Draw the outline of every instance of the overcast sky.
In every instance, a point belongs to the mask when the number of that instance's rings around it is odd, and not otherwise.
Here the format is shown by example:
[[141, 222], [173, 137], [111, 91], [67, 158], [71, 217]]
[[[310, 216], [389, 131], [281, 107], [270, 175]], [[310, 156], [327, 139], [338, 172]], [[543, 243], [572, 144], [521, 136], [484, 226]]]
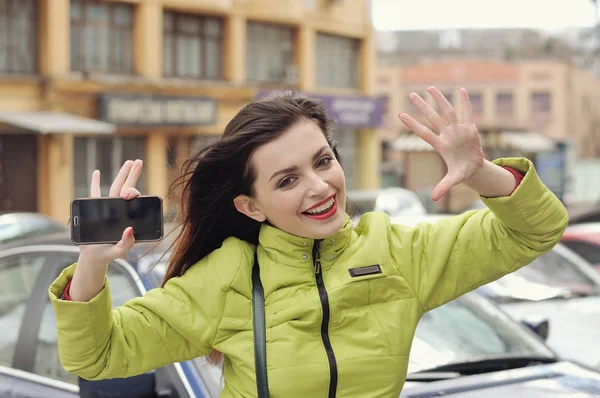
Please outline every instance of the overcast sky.
[[590, 0], [372, 0], [374, 26], [378, 30], [402, 30], [456, 28], [470, 28], [523, 27], [552, 30], [576, 26], [591, 26], [595, 24], [594, 6]]

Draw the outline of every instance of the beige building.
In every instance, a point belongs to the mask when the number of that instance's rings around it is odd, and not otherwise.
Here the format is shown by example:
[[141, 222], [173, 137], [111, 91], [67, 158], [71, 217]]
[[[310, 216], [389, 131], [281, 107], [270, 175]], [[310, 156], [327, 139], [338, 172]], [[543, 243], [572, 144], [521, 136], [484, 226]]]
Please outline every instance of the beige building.
[[[559, 162], [556, 151], [565, 143], [579, 157], [596, 157], [600, 155], [600, 83], [591, 73], [566, 64], [546, 61], [534, 62], [508, 63], [476, 59], [458, 59], [419, 64], [404, 68], [382, 67], [378, 72], [378, 91], [389, 98], [389, 108], [395, 112], [386, 116], [381, 134], [386, 149], [385, 158], [388, 169], [400, 174], [400, 182], [407, 187], [421, 193], [425, 197], [445, 173], [445, 165], [431, 147], [406, 130], [396, 117], [397, 113], [402, 111], [421, 117], [408, 98], [408, 94], [413, 91], [421, 94], [431, 105], [436, 106], [434, 101], [424, 90], [432, 84], [439, 88], [460, 112], [459, 88], [466, 87], [469, 91], [475, 119], [484, 141], [484, 147], [489, 158], [500, 156], [525, 156], [540, 160], [540, 168], [544, 165]], [[477, 198], [471, 191], [462, 187], [455, 187], [448, 197], [435, 206], [437, 211], [458, 211]], [[556, 175], [557, 170], [547, 170], [548, 175]]]
[[141, 185], [143, 193], [164, 195], [179, 172], [179, 165], [199, 146], [216, 139], [232, 116], [246, 103], [266, 90], [285, 87], [322, 98], [331, 116], [339, 121], [338, 138], [350, 185], [359, 188], [376, 188], [379, 184], [380, 142], [376, 131], [380, 118], [381, 102], [374, 98], [374, 39], [369, 0], [135, 0], [0, 0], [0, 97], [0, 211], [39, 211], [62, 221], [68, 220], [70, 199], [88, 195], [90, 173], [96, 168], [101, 170], [103, 192], [107, 192], [112, 178], [125, 159], [143, 158], [146, 166]]

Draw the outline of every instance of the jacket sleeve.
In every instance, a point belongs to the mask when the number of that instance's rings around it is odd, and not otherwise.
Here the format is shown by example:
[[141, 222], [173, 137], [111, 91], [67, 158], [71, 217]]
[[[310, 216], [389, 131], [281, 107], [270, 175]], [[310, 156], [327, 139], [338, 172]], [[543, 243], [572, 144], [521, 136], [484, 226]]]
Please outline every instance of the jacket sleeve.
[[434, 224], [420, 224], [413, 228], [392, 223], [390, 236], [392, 259], [400, 274], [407, 280], [425, 311], [435, 308], [465, 293], [514, 271], [528, 264], [537, 257], [552, 249], [561, 237], [568, 223], [568, 216], [565, 208], [555, 195], [540, 180], [531, 162], [523, 158], [510, 158], [493, 161], [498, 165], [510, 167], [524, 173], [524, 178], [511, 196], [495, 198], [482, 198], [488, 209], [470, 212], [440, 220]]
[[66, 370], [86, 379], [94, 380], [126, 377], [144, 373], [155, 368], [209, 354], [212, 350], [212, 343], [222, 316], [225, 294], [215, 272], [203, 261], [189, 268], [183, 277], [170, 279], [164, 288], [156, 288], [112, 310], [110, 287], [107, 279], [102, 291], [89, 302], [75, 302], [60, 299], [66, 286], [73, 275], [76, 264], [64, 270], [49, 288], [49, 295], [55, 312], [60, 361]]

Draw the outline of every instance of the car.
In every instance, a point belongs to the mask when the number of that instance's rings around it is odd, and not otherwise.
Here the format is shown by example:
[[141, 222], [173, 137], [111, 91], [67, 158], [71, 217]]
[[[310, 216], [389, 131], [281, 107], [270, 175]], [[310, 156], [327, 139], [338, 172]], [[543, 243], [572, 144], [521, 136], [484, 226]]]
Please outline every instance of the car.
[[[542, 340], [548, 333], [548, 325], [542, 318], [527, 322], [527, 327], [517, 323], [490, 300], [472, 292], [424, 315], [416, 331], [410, 355], [409, 372], [401, 398], [442, 396], [451, 392], [455, 398], [479, 397], [482, 390], [491, 397], [517, 396], [516, 391], [525, 392], [527, 397], [590, 397], [600, 392], [600, 374], [559, 358]], [[48, 236], [46, 241], [39, 237], [0, 246], [0, 275], [6, 287], [0, 294], [0, 396], [49, 397], [61, 398], [107, 396], [154, 396], [178, 398], [206, 397], [217, 398], [222, 388], [222, 367], [208, 364], [205, 358], [174, 364], [136, 377], [89, 382], [65, 372], [59, 362], [54, 313], [47, 295], [47, 287], [63, 268], [76, 261], [80, 250], [70, 242], [68, 234], [59, 239], [56, 235]], [[166, 266], [166, 258], [158, 259], [165, 247], [139, 258], [149, 250], [147, 245], [138, 243], [131, 252], [130, 262], [120, 259], [110, 263], [107, 274], [111, 287], [114, 307], [159, 285]]]
[[569, 225], [561, 238], [561, 242], [586, 260], [600, 273], [600, 222], [581, 223]]
[[[477, 292], [494, 301], [517, 321], [539, 316], [549, 320], [552, 325], [552, 333], [548, 336], [547, 344], [564, 358], [577, 362], [585, 366], [600, 370], [600, 346], [597, 342], [600, 328], [600, 277], [595, 271], [591, 264], [564, 245], [559, 242], [552, 250], [544, 254], [526, 266], [495, 281], [478, 288]], [[406, 216], [394, 218], [393, 222], [413, 226], [423, 222], [434, 223], [450, 215], [437, 215], [417, 216]]]
[[391, 216], [398, 216], [410, 214], [417, 215], [423, 215], [427, 213], [425, 208], [418, 196], [415, 192], [399, 187], [391, 187], [378, 190], [348, 191], [347, 196], [351, 209], [357, 219], [363, 214], [372, 211], [382, 211]]
[[600, 202], [589, 205], [583, 205], [575, 206], [575, 205], [567, 207], [568, 212], [569, 216], [569, 224], [571, 225], [583, 223], [587, 223], [600, 222]]
[[50, 234], [63, 232], [68, 230], [67, 224], [62, 224], [47, 216], [39, 213], [29, 212], [8, 212], [0, 214], [0, 243], [7, 243], [14, 240], [36, 236], [44, 236]]
[[[123, 396], [134, 397], [148, 396], [148, 389], [154, 390], [152, 396], [169, 397], [216, 397], [221, 388], [219, 367], [209, 366], [203, 358], [175, 364], [132, 378], [89, 382], [65, 371], [59, 361], [55, 320], [54, 313], [47, 292], [48, 286], [64, 268], [77, 261], [80, 249], [71, 242], [69, 232], [29, 238], [0, 245], [0, 274], [3, 284], [0, 294], [0, 397], [11, 396], [36, 397]], [[132, 298], [143, 295], [147, 290], [159, 286], [161, 278], [156, 275], [160, 269], [153, 269], [150, 263], [158, 257], [142, 257], [152, 246], [140, 243], [135, 246], [128, 256], [130, 260], [119, 259], [109, 264], [107, 275], [111, 287], [113, 307], [120, 305]]]

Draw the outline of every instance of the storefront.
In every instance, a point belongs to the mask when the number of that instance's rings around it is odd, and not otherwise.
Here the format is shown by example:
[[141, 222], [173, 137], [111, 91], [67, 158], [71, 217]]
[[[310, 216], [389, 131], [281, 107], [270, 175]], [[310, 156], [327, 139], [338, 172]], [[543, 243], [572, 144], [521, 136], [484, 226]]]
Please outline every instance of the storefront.
[[[145, 163], [145, 170], [138, 187], [141, 192], [163, 196], [167, 194], [171, 185], [180, 175], [180, 166], [199, 145], [204, 145], [218, 138], [216, 131], [203, 132], [204, 127], [215, 126], [217, 122], [218, 104], [215, 98], [203, 97], [129, 94], [123, 93], [101, 93], [99, 97], [99, 119], [117, 126], [117, 134], [108, 140], [101, 137], [76, 137], [75, 142], [75, 195], [84, 194], [91, 172], [96, 168], [106, 175], [102, 180], [102, 186], [108, 190], [113, 178], [126, 159], [142, 159]], [[172, 203], [167, 200], [164, 205], [168, 213], [173, 213]], [[102, 154], [111, 154], [110, 156], [102, 158]]]
[[[69, 173], [70, 139], [71, 134], [76, 133], [83, 137], [91, 135], [96, 136], [110, 136], [115, 130], [115, 125], [62, 112], [38, 111], [0, 111], [0, 211], [13, 212], [43, 212], [50, 213], [58, 208], [62, 192], [61, 183]], [[55, 217], [63, 222], [68, 219], [68, 200], [63, 205], [66, 210]]]

